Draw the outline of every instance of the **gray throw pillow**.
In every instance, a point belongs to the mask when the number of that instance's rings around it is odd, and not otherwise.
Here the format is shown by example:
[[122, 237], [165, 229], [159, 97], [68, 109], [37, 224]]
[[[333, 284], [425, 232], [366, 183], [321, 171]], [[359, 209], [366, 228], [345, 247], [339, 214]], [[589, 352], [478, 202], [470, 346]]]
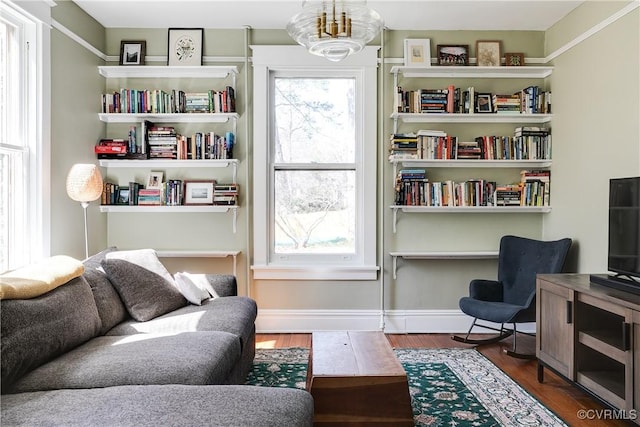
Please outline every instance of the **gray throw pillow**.
[[146, 321], [187, 305], [187, 301], [175, 286], [171, 275], [160, 261], [154, 249], [140, 249], [142, 250], [119, 251], [108, 253], [102, 263], [103, 268], [111, 282], [118, 292], [131, 317], [139, 321]]

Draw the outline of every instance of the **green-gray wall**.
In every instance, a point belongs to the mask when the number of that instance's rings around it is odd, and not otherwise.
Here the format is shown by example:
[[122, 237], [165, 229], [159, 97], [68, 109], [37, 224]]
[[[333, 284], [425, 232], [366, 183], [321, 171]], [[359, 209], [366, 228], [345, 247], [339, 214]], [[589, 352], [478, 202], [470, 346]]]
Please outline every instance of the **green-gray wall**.
[[[570, 266], [576, 272], [601, 272], [606, 270], [607, 206], [608, 181], [610, 177], [640, 175], [639, 84], [639, 12], [637, 8], [564, 52], [563, 47], [626, 6], [629, 2], [586, 2], [546, 32], [386, 31], [379, 40], [386, 58], [380, 72], [380, 118], [377, 156], [386, 158], [388, 138], [394, 127], [391, 119], [393, 84], [390, 66], [400, 64], [404, 38], [430, 38], [433, 53], [436, 44], [469, 44], [474, 57], [476, 39], [502, 39], [504, 51], [524, 52], [527, 58], [551, 58], [553, 76], [537, 83], [553, 89], [553, 120], [552, 213], [542, 215], [476, 214], [399, 215], [397, 234], [392, 231], [393, 167], [386, 161], [379, 161], [378, 176], [379, 225], [378, 252], [384, 269], [380, 274], [385, 286], [385, 309], [392, 311], [456, 311], [458, 298], [466, 293], [470, 278], [495, 276], [496, 261], [399, 261], [397, 280], [392, 278], [390, 251], [429, 250], [496, 250], [500, 235], [511, 233], [546, 239], [568, 236], [575, 240]], [[380, 281], [351, 282], [293, 281], [251, 281], [252, 214], [251, 191], [252, 174], [251, 125], [251, 70], [244, 58], [248, 51], [246, 44], [292, 44], [284, 30], [227, 30], [205, 29], [205, 57], [231, 57], [240, 70], [237, 81], [238, 107], [242, 115], [238, 123], [238, 179], [242, 193], [237, 233], [231, 233], [229, 214], [147, 215], [132, 214], [116, 215], [100, 214], [95, 203], [89, 209], [90, 253], [112, 244], [122, 248], [153, 247], [164, 249], [233, 249], [243, 251], [237, 263], [240, 291], [255, 297], [262, 312], [338, 312], [357, 323], [357, 312], [375, 312], [380, 307]], [[62, 253], [81, 258], [84, 254], [81, 207], [67, 198], [63, 186], [68, 169], [75, 162], [96, 162], [91, 148], [100, 137], [120, 134], [123, 130], [98, 122], [99, 95], [119, 82], [107, 82], [97, 73], [97, 66], [108, 63], [53, 27], [52, 34], [52, 253]], [[119, 56], [120, 40], [147, 40], [148, 65], [159, 65], [166, 52], [166, 29], [104, 29], [70, 2], [62, 2], [53, 9], [53, 18], [112, 59]], [[450, 125], [437, 127], [463, 137], [491, 134], [512, 134], [514, 125]], [[230, 260], [197, 260], [175, 259], [166, 261], [171, 270], [230, 271]], [[519, 171], [479, 170], [433, 171], [434, 177], [451, 176], [457, 178], [491, 176], [506, 180], [517, 180]], [[506, 82], [479, 79], [454, 82], [458, 86], [473, 85], [488, 92], [520, 89], [524, 81]], [[146, 178], [147, 169], [117, 172], [118, 179]], [[446, 78], [413, 83], [437, 87], [451, 83]], [[436, 125], [403, 125], [402, 129], [418, 129]], [[103, 170], [109, 178], [114, 172]], [[171, 174], [187, 173], [165, 170]]]

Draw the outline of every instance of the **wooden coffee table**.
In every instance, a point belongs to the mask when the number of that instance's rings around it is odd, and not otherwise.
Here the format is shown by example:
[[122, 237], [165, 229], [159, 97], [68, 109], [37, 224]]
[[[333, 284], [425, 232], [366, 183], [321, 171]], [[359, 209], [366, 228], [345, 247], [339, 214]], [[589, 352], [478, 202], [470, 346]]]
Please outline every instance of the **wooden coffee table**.
[[319, 426], [323, 425], [394, 426], [413, 426], [413, 416], [406, 372], [396, 357], [385, 335], [381, 332], [342, 332], [313, 332], [307, 381], [307, 387], [314, 399], [314, 425]]

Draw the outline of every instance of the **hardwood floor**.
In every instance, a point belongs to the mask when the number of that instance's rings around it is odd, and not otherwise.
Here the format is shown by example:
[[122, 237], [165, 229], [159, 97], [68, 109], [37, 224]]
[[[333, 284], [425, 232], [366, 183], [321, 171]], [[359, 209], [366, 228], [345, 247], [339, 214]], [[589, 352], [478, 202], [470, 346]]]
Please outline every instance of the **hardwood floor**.
[[[528, 392], [556, 414], [570, 426], [625, 426], [634, 425], [624, 421], [595, 419], [583, 420], [579, 418], [579, 412], [586, 409], [593, 418], [597, 411], [606, 408], [587, 393], [563, 380], [548, 369], [544, 369], [544, 383], [537, 382], [537, 362], [533, 360], [526, 360], [514, 358], [504, 354], [503, 349], [510, 348], [512, 340], [508, 339], [503, 342], [479, 346], [478, 350]], [[387, 334], [387, 338], [393, 348], [469, 348], [473, 346], [452, 341], [449, 334]], [[276, 348], [299, 347], [309, 348], [311, 344], [311, 334], [258, 334], [256, 340], [256, 348]], [[535, 346], [535, 337], [518, 336], [518, 345], [519, 351], [528, 352], [534, 352]]]

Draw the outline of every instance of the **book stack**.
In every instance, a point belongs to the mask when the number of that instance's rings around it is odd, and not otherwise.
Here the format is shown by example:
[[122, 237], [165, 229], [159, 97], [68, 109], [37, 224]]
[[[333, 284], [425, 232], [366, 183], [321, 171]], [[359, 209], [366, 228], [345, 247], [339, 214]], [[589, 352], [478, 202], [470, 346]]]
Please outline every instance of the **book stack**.
[[418, 158], [423, 159], [450, 159], [455, 158], [457, 147], [457, 137], [453, 137], [446, 134], [446, 132], [437, 130], [420, 130], [417, 132], [418, 144]]
[[213, 201], [214, 205], [237, 205], [238, 194], [239, 188], [238, 184], [234, 183], [230, 184], [216, 183], [214, 187], [213, 197]]
[[143, 185], [140, 184], [136, 182], [129, 182], [128, 187], [129, 192], [128, 193], [129, 197], [128, 200], [128, 204], [131, 205], [138, 205], [139, 197], [139, 191], [144, 188]]
[[161, 193], [161, 189], [139, 189], [138, 194], [138, 205], [162, 205]]
[[416, 206], [426, 205], [426, 197], [428, 180], [424, 169], [404, 169], [399, 171], [396, 179], [395, 196], [395, 205]]
[[118, 204], [118, 195], [120, 190], [118, 185], [110, 182], [105, 181], [103, 184], [103, 190], [101, 196], [101, 205], [113, 205]]
[[210, 103], [210, 99], [209, 92], [200, 92], [196, 93], [185, 93], [185, 102], [184, 113], [207, 113], [211, 112]]
[[418, 144], [418, 136], [412, 133], [399, 133], [395, 134], [392, 134], [390, 138], [389, 160], [400, 159], [419, 159], [417, 148]]
[[521, 187], [517, 184], [512, 185], [501, 185], [496, 187], [494, 194], [494, 206], [521, 206]]
[[477, 139], [473, 141], [458, 141], [457, 146], [456, 159], [484, 159], [484, 146], [480, 140]]
[[184, 191], [183, 186], [182, 180], [168, 180], [163, 184], [164, 204], [168, 206], [177, 206], [182, 205]]
[[448, 89], [419, 89], [419, 97], [420, 107], [417, 111], [424, 113], [447, 113]]
[[514, 143], [519, 151], [523, 153], [523, 159], [529, 159], [533, 160], [540, 159], [551, 159], [551, 136], [550, 129], [546, 127], [530, 126], [524, 126], [522, 127], [516, 127], [514, 135]]
[[159, 159], [177, 159], [177, 136], [174, 128], [169, 126], [151, 126], [147, 128], [147, 142], [149, 146], [149, 157]]
[[523, 113], [532, 114], [551, 114], [551, 91], [545, 91], [537, 86], [531, 86], [524, 88], [520, 91], [521, 101], [521, 109]]
[[94, 151], [99, 159], [107, 159], [122, 158], [127, 155], [129, 142], [123, 139], [101, 139], [94, 147]]
[[521, 188], [521, 206], [550, 206], [550, 170], [523, 170], [521, 173], [521, 180], [520, 184]]
[[520, 114], [522, 104], [521, 100], [520, 93], [509, 95], [494, 94], [492, 98], [493, 106], [493, 111], [497, 114]]

